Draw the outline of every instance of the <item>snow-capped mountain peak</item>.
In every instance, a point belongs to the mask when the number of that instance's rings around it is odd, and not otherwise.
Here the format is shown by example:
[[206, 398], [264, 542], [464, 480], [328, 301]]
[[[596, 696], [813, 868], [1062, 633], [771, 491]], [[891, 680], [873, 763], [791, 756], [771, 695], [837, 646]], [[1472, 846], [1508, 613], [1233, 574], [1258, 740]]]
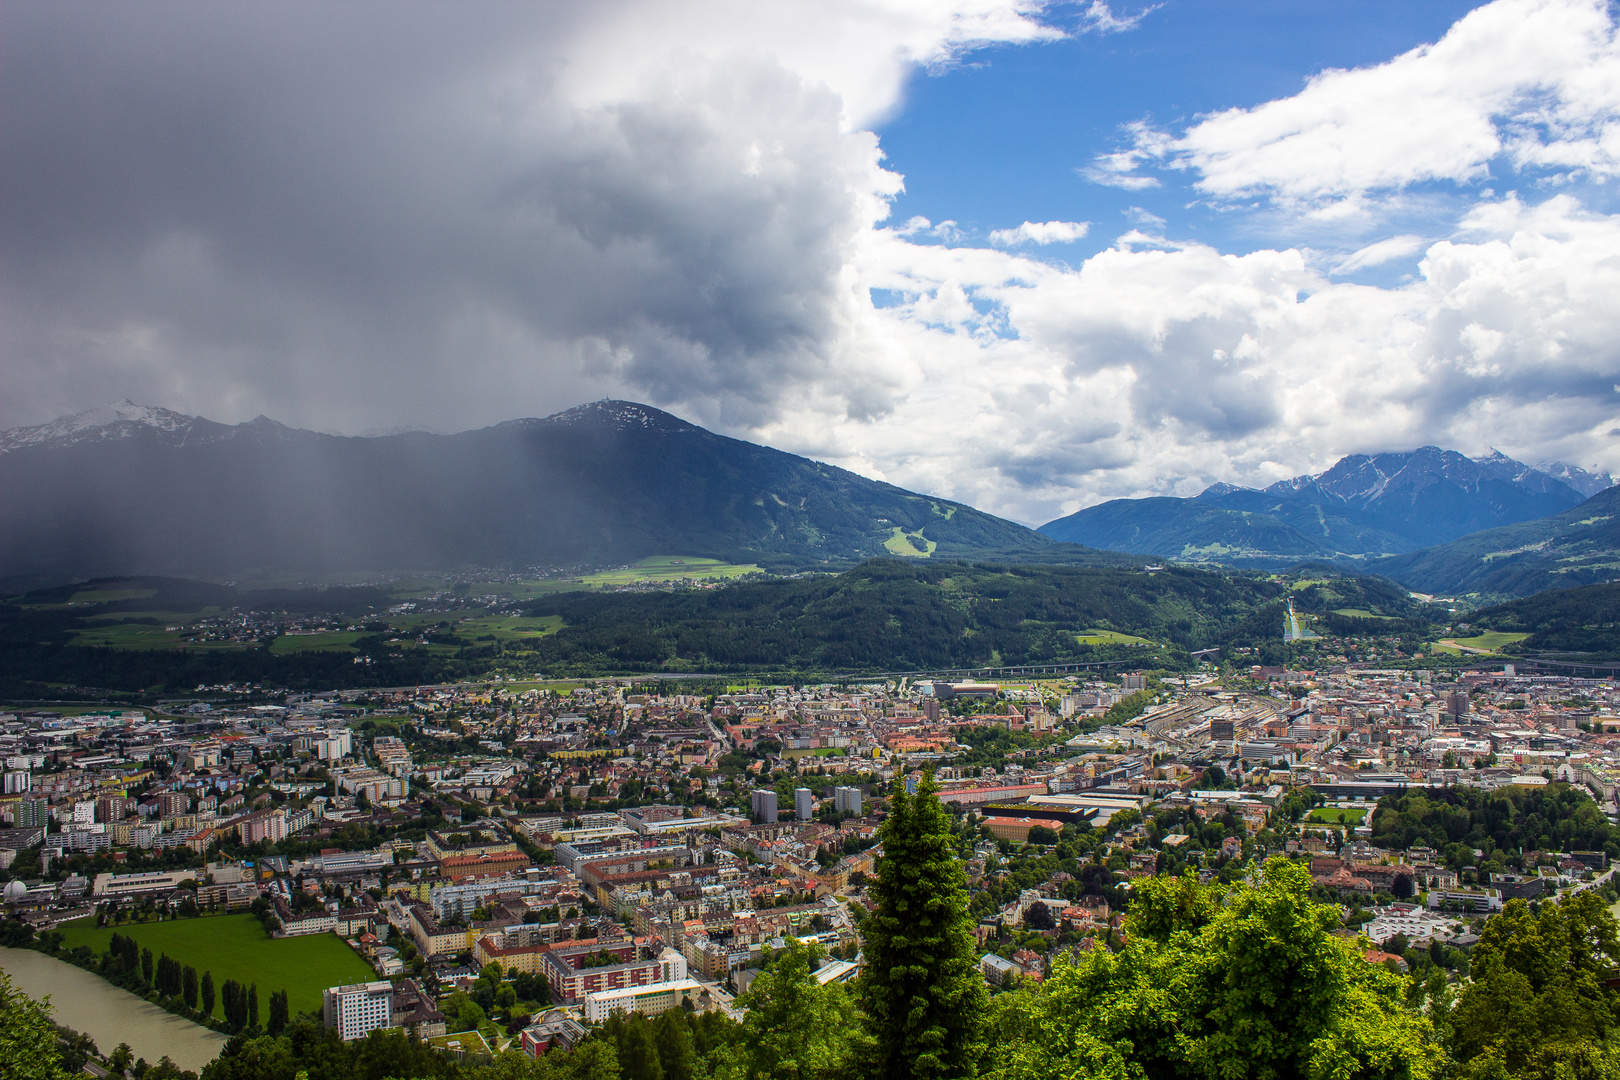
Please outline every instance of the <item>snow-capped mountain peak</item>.
[[93, 408], [39, 425], [0, 431], [0, 453], [31, 447], [65, 447], [81, 443], [130, 438], [142, 435], [155, 436], [166, 442], [183, 443], [202, 428], [224, 430], [223, 425], [159, 407], [140, 405], [128, 400]]

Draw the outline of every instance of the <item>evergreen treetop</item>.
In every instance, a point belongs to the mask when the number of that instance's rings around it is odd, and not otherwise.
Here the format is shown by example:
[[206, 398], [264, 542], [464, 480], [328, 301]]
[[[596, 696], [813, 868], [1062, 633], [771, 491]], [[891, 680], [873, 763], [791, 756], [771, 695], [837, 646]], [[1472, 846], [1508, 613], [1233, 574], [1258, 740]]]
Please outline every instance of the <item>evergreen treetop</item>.
[[877, 834], [882, 847], [871, 890], [878, 907], [863, 923], [865, 967], [859, 992], [873, 1036], [872, 1071], [876, 1077], [931, 1080], [973, 1075], [981, 1052], [978, 1036], [989, 998], [978, 968], [964, 872], [956, 856], [950, 816], [939, 800], [931, 772], [925, 774], [914, 796], [897, 779], [887, 818]]

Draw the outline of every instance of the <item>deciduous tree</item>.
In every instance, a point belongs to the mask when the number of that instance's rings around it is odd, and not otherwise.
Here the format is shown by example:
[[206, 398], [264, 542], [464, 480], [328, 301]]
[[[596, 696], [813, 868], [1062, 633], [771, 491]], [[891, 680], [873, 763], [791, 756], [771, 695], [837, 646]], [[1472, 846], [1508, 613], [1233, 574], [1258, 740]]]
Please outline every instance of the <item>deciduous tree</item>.
[[1193, 1080], [1197, 1078], [1422, 1078], [1431, 1075], [1439, 1055], [1428, 1021], [1404, 1007], [1404, 980], [1362, 960], [1358, 947], [1335, 936], [1337, 910], [1311, 901], [1308, 871], [1286, 859], [1273, 859], [1252, 885], [1199, 886], [1194, 879], [1144, 879], [1126, 924], [1127, 943], [1119, 954], [1096, 948], [1081, 963], [1058, 962], [1043, 985], [999, 997], [990, 1029], [995, 1034], [988, 1075], [1003, 1080], [1033, 1080], [1052, 1076]]
[[1603, 1045], [1620, 1033], [1620, 998], [1602, 984], [1620, 973], [1620, 949], [1616, 920], [1594, 891], [1555, 902], [1544, 902], [1534, 910], [1523, 900], [1510, 900], [1501, 914], [1488, 920], [1471, 954], [1471, 980], [1450, 1016], [1454, 1031], [1453, 1050], [1465, 1077], [1511, 1076], [1528, 1080], [1605, 1075], [1620, 1071], [1620, 1053]]
[[3, 1065], [3, 1075], [21, 1080], [65, 1080], [68, 1074], [63, 1070], [50, 1017], [48, 1000], [35, 1001], [15, 988], [6, 974], [0, 970], [0, 1061]]
[[742, 1021], [740, 1039], [733, 1052], [741, 1074], [749, 1080], [811, 1080], [846, 1076], [852, 1072], [852, 1037], [860, 1018], [846, 989], [838, 984], [820, 985], [813, 974], [817, 954], [813, 947], [793, 941], [754, 979], [747, 992], [737, 1000], [747, 1011]]

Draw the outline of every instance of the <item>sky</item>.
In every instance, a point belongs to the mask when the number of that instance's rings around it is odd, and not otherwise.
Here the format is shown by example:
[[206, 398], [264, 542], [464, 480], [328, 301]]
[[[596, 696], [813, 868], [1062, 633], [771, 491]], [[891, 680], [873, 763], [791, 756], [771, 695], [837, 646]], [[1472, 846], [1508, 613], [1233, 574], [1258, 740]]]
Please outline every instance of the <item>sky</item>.
[[1620, 56], [1615, 9], [1594, 1], [1168, 0], [1155, 4], [1018, 0], [600, 0], [594, 3], [34, 3], [0, 0], [0, 428], [32, 424], [125, 398], [235, 423], [263, 414], [296, 426], [349, 434], [472, 428], [609, 396], [644, 401], [711, 428], [1034, 524], [1110, 498], [1195, 493], [1216, 480], [1253, 486], [1326, 469], [1342, 455], [1435, 446], [1620, 469]]

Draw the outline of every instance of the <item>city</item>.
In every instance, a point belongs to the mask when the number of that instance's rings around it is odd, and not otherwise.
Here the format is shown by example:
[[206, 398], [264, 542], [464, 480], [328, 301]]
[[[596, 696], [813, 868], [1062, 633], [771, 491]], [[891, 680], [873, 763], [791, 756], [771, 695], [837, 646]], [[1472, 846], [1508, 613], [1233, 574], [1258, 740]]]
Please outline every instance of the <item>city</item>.
[[[254, 990], [320, 996], [322, 1021], [350, 1040], [391, 1026], [458, 1052], [567, 1050], [616, 1011], [656, 1016], [673, 1007], [742, 1018], [738, 997], [788, 941], [816, 947], [822, 983], [857, 977], [883, 808], [896, 782], [913, 790], [928, 771], [953, 817], [988, 986], [1017, 985], [1118, 936], [1134, 882], [1166, 872], [1225, 882], [1278, 853], [1308, 867], [1316, 896], [1339, 905], [1346, 933], [1367, 934], [1370, 956], [1407, 966], [1406, 952], [1465, 948], [1507, 900], [1568, 895], [1609, 882], [1607, 840], [1620, 772], [1620, 719], [1612, 680], [1514, 674], [1513, 664], [1444, 673], [1338, 665], [1328, 671], [1206, 665], [1200, 673], [1006, 683], [929, 681], [810, 686], [684, 687], [666, 680], [605, 679], [574, 686], [492, 684], [288, 695], [284, 704], [235, 708], [199, 700], [181, 711], [29, 711], [0, 716], [4, 779], [0, 857], [6, 906], [50, 950], [79, 964], [87, 929], [245, 911], [265, 925], [271, 942], [315, 934], [341, 942], [355, 976], [341, 985]], [[1373, 808], [1456, 791], [1569, 791], [1591, 808], [1579, 830], [1551, 826], [1524, 848], [1412, 842], [1379, 831]], [[1090, 865], [1042, 874], [1060, 837], [1085, 837]]]

